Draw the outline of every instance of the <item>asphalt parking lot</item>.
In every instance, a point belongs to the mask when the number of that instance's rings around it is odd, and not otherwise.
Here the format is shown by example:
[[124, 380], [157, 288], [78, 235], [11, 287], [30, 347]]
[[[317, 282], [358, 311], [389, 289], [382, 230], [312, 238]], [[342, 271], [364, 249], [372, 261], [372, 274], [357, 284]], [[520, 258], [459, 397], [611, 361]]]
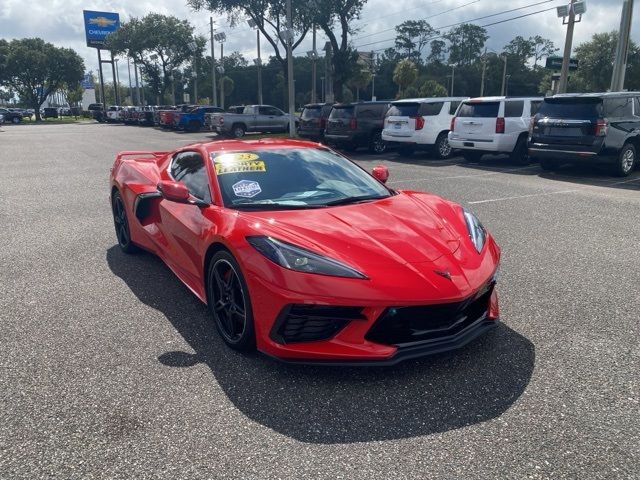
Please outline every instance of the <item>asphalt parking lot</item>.
[[537, 165], [515, 166], [500, 158], [469, 165], [459, 158], [436, 162], [421, 154], [406, 160], [391, 153], [376, 157], [360, 153], [354, 156], [366, 169], [382, 163], [390, 167], [392, 188], [428, 190], [455, 200], [474, 210], [504, 249], [500, 283], [502, 326], [460, 351], [382, 369], [326, 368], [281, 365], [258, 354], [244, 355], [229, 351], [218, 337], [204, 307], [153, 255], [124, 256], [117, 247], [107, 195], [109, 169], [118, 150], [167, 149], [207, 138], [207, 134], [184, 134], [115, 125], [82, 124], [39, 126], [4, 126], [0, 132], [0, 351], [0, 478], [292, 478], [405, 479], [430, 478], [640, 478], [639, 374], [640, 370], [640, 170], [624, 180], [594, 168], [565, 168], [555, 173], [543, 172]]

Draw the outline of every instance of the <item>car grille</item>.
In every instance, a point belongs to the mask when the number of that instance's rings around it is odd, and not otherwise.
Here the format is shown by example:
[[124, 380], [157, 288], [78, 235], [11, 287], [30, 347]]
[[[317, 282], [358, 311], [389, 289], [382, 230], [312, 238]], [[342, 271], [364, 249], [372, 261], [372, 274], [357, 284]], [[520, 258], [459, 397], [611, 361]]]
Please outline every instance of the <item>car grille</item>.
[[365, 336], [367, 340], [378, 343], [397, 346], [398, 348], [439, 340], [456, 335], [477, 322], [486, 319], [488, 311], [490, 297], [495, 284], [489, 283], [475, 295], [461, 302], [421, 306], [401, 307], [390, 307], [383, 312]]
[[325, 340], [331, 338], [343, 328], [352, 320], [363, 320], [367, 318], [362, 314], [363, 307], [351, 307], [295, 304], [286, 306], [277, 317], [270, 335], [273, 340], [281, 344]]

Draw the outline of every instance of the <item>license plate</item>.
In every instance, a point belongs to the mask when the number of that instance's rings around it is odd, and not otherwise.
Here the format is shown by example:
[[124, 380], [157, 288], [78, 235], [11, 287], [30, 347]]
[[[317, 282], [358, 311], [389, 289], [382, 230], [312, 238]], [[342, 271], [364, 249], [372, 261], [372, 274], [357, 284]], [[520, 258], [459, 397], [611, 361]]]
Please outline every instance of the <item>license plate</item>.
[[403, 126], [399, 123], [395, 123], [394, 125], [394, 129], [398, 130], [402, 128], [400, 127]]
[[466, 147], [474, 147], [474, 143], [472, 142], [463, 142], [463, 145]]
[[549, 131], [545, 134], [552, 136], [568, 136], [572, 137], [574, 136], [578, 137], [583, 135], [581, 128], [550, 127], [546, 129]]

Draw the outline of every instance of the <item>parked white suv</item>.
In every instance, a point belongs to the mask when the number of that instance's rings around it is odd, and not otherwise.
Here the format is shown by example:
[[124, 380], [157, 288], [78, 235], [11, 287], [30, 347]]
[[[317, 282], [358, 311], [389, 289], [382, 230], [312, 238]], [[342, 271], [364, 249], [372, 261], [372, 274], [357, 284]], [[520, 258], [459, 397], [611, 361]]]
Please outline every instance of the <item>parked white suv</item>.
[[387, 112], [382, 133], [382, 139], [388, 142], [399, 146], [399, 154], [410, 155], [416, 150], [433, 149], [435, 154], [438, 158], [447, 158], [451, 156], [452, 149], [449, 144], [447, 136], [452, 119], [460, 103], [469, 97], [435, 97], [400, 100], [393, 102]]
[[463, 157], [469, 161], [479, 161], [483, 154], [509, 154], [512, 161], [522, 164], [528, 164], [527, 142], [530, 119], [535, 115], [543, 100], [541, 97], [505, 97], [501, 96], [474, 98], [462, 102], [452, 121], [448, 137], [451, 147], [455, 149], [461, 149]]

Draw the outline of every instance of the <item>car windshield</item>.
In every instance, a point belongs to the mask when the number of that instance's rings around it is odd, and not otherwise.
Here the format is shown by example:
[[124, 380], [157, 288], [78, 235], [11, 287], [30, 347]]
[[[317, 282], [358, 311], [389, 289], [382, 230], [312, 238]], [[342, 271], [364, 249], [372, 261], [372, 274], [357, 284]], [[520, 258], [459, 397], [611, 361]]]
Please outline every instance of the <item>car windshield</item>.
[[367, 201], [385, 198], [391, 195], [388, 189], [349, 160], [325, 148], [284, 148], [251, 151], [225, 152], [216, 152], [211, 155], [224, 204], [227, 208], [261, 210], [310, 208], [319, 208], [335, 205]]

